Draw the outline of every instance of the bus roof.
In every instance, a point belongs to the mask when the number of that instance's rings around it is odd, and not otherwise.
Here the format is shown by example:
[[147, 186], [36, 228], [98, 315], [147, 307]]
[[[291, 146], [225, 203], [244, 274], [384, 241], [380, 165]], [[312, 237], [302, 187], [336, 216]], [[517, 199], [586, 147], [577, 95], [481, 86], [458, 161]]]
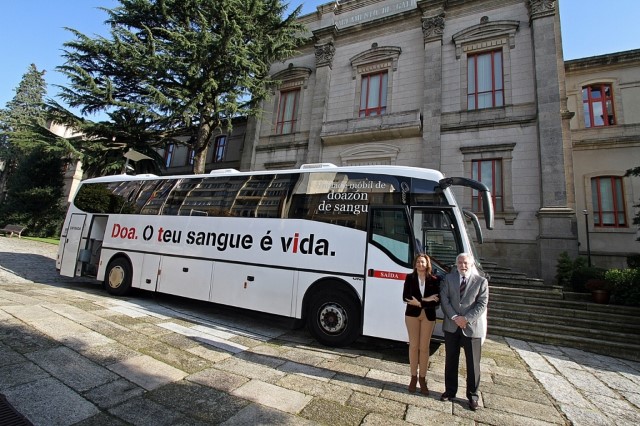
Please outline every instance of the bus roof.
[[440, 171], [431, 169], [407, 166], [383, 165], [347, 166], [336, 166], [329, 163], [319, 163], [317, 164], [306, 164], [297, 169], [266, 170], [256, 171], [238, 171], [234, 169], [226, 169], [214, 170], [205, 174], [171, 175], [167, 175], [159, 176], [147, 174], [139, 175], [112, 175], [86, 179], [81, 183], [92, 183], [122, 181], [138, 181], [164, 179], [202, 178], [220, 176], [244, 176], [274, 174], [294, 174], [317, 173], [333, 173], [342, 172], [363, 173], [387, 175], [411, 177], [435, 181], [439, 181], [445, 177]]

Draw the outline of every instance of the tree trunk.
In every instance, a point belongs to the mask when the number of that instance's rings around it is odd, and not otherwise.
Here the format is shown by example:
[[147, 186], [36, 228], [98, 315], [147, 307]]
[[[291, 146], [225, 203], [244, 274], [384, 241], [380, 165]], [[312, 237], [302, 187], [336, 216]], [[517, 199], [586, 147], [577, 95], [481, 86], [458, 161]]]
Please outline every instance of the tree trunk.
[[4, 202], [6, 196], [7, 190], [7, 183], [10, 172], [12, 169], [12, 160], [5, 160], [4, 169], [0, 173], [0, 205]]
[[194, 151], [193, 172], [195, 174], [201, 174], [205, 173], [206, 161], [207, 154], [208, 150], [208, 144], [210, 137], [211, 132], [209, 124], [203, 123], [198, 128], [196, 141], [193, 147]]
[[198, 150], [195, 151], [193, 165], [193, 169], [192, 169], [194, 174], [201, 174], [205, 173], [206, 159], [207, 151], [206, 146], [204, 150], [199, 152]]

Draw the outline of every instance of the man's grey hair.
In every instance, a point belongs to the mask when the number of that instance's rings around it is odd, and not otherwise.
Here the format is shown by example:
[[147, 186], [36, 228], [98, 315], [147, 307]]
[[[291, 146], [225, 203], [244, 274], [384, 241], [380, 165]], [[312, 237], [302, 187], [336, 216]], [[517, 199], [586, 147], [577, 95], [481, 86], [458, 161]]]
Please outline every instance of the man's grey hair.
[[458, 254], [456, 258], [456, 264], [460, 258], [467, 258], [469, 261], [469, 263], [474, 263], [473, 259], [474, 259], [472, 254], [463, 252], [463, 253]]

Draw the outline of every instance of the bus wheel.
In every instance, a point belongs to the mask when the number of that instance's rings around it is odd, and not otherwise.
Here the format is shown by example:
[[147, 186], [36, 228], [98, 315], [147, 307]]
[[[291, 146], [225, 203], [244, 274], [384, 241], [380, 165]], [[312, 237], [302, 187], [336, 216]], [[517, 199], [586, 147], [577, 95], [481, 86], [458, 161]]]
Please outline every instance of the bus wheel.
[[333, 293], [320, 293], [310, 305], [307, 318], [308, 327], [310, 332], [318, 342], [325, 345], [336, 347], [345, 346], [353, 342], [358, 336], [360, 328], [360, 311], [351, 297], [339, 292]]
[[128, 294], [131, 289], [132, 277], [132, 269], [129, 263], [125, 258], [119, 257], [111, 261], [108, 266], [105, 275], [104, 285], [108, 293], [118, 296], [122, 296]]

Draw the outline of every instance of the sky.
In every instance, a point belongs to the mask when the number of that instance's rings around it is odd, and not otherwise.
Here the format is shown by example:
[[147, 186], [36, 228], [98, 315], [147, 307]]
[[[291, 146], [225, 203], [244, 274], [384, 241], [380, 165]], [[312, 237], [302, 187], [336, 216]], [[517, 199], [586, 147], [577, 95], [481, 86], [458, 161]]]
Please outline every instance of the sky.
[[[64, 42], [73, 40], [73, 35], [64, 27], [76, 29], [88, 36], [107, 35], [109, 30], [104, 23], [107, 16], [99, 7], [110, 9], [120, 4], [117, 0], [0, 0], [0, 12], [3, 22], [0, 28], [0, 108], [4, 108], [8, 102], [14, 98], [16, 89], [32, 62], [39, 71], [46, 70], [44, 78], [48, 85], [46, 97], [55, 98], [60, 91], [55, 85], [66, 85], [66, 79], [55, 69], [65, 62], [61, 56]], [[564, 56], [567, 60], [640, 48], [640, 26], [637, 21], [640, 16], [640, 0], [635, 0], [559, 0]], [[329, 3], [329, 0], [304, 1], [289, 0], [290, 8], [303, 4], [302, 14], [313, 13], [318, 5]]]

